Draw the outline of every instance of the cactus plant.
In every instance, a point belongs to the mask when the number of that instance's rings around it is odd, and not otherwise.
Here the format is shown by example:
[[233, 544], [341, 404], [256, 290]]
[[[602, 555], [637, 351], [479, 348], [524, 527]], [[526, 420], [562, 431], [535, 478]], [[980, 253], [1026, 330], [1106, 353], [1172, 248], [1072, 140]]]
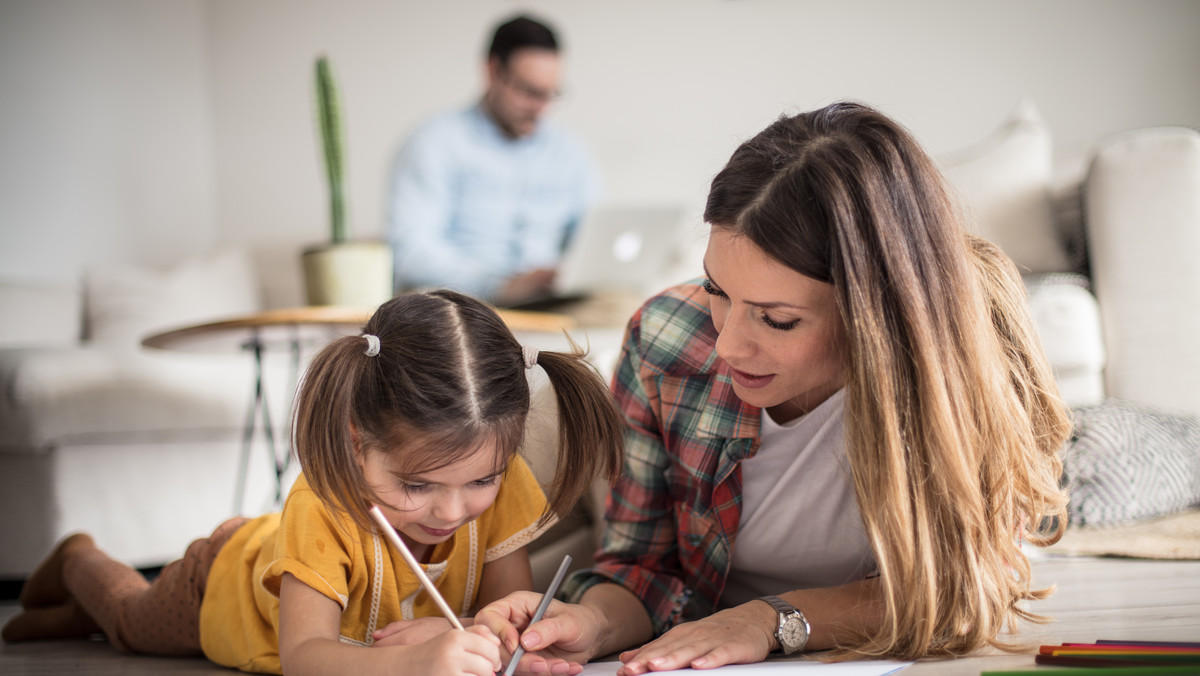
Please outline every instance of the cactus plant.
[[307, 302], [311, 305], [334, 305], [350, 307], [373, 308], [391, 297], [393, 280], [391, 250], [385, 242], [371, 241], [350, 242], [344, 186], [345, 162], [340, 104], [336, 85], [328, 59], [324, 56], [318, 56], [315, 68], [316, 104], [325, 167], [329, 184], [331, 237], [329, 242], [303, 250], [302, 260]]
[[318, 117], [330, 195], [330, 211], [331, 243], [338, 244], [348, 240], [348, 231], [344, 193], [344, 158], [340, 106], [337, 87], [327, 57], [321, 55], [316, 62], [315, 73]]

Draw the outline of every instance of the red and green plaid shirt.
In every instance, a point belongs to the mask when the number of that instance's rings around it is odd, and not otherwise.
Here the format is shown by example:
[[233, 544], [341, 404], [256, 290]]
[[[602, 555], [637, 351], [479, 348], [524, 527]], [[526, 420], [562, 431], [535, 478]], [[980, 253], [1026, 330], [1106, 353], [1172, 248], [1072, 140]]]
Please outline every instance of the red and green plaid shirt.
[[729, 571], [742, 507], [741, 462], [758, 449], [761, 409], [746, 404], [734, 394], [728, 366], [715, 355], [716, 332], [711, 319], [708, 295], [697, 281], [669, 289], [646, 303], [630, 321], [612, 390], [626, 421], [624, 472], [611, 492], [606, 517], [608, 523], [595, 566], [570, 578], [562, 595], [575, 602], [594, 584], [609, 581], [627, 587], [645, 604], [658, 634], [681, 622], [714, 613]]

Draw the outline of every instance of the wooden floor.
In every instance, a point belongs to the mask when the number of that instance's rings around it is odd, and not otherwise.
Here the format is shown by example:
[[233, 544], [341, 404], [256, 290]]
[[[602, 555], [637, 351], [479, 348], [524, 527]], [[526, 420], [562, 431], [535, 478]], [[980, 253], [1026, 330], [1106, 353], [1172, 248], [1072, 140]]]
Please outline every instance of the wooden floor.
[[[1200, 561], [1157, 561], [1151, 560], [1053, 557], [1034, 561], [1035, 578], [1040, 585], [1057, 584], [1057, 594], [1036, 606], [1036, 611], [1056, 617], [1052, 625], [1029, 628], [1023, 636], [1034, 645], [1109, 639], [1200, 641]], [[56, 641], [18, 644], [0, 644], [0, 674], [15, 676], [28, 674], [135, 675], [166, 674], [233, 674], [202, 659], [174, 659], [120, 655], [103, 641]], [[1034, 667], [1032, 654], [996, 654], [946, 661], [922, 661], [901, 672], [906, 676], [979, 674], [983, 670]], [[0, 604], [0, 621], [5, 621], [18, 611], [15, 603]]]

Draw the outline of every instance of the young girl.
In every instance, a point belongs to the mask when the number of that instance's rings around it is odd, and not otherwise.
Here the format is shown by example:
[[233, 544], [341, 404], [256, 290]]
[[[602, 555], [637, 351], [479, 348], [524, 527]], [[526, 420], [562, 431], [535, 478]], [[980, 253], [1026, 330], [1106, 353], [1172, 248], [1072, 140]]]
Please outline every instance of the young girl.
[[[135, 570], [108, 557], [83, 533], [69, 537], [30, 575], [19, 598], [25, 610], [3, 628], [6, 641], [86, 635], [101, 630], [120, 651], [166, 655], [203, 654], [219, 664], [255, 672], [491, 674], [501, 668], [498, 640], [480, 626], [454, 632], [398, 552], [388, 546], [367, 513], [377, 503], [449, 603], [461, 615], [533, 584], [526, 546], [571, 506], [597, 474], [613, 478], [621, 463], [620, 421], [605, 386], [578, 352], [568, 354], [524, 349], [494, 311], [481, 302], [451, 291], [399, 296], [378, 308], [359, 336], [339, 338], [314, 357], [299, 389], [294, 416], [295, 446], [302, 469], [280, 513], [224, 522], [210, 537], [196, 541], [151, 584]], [[554, 386], [560, 419], [559, 461], [549, 502], [519, 455], [531, 399], [524, 370], [542, 365]]]

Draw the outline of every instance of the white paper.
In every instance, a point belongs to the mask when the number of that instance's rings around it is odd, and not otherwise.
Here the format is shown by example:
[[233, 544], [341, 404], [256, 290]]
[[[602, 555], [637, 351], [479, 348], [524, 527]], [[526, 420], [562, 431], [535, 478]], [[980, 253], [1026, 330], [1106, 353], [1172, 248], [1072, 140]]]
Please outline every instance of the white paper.
[[[818, 676], [827, 674], [831, 676], [883, 676], [897, 672], [912, 664], [912, 662], [871, 660], [833, 663], [826, 663], [815, 661], [778, 660], [746, 665], [731, 665], [709, 670], [693, 670], [689, 669], [658, 672], [653, 672], [654, 676], [661, 674], [690, 674], [694, 676], [711, 673], [727, 676], [778, 676], [800, 674]], [[612, 676], [622, 666], [619, 661], [592, 663], [585, 665], [581, 676]]]

